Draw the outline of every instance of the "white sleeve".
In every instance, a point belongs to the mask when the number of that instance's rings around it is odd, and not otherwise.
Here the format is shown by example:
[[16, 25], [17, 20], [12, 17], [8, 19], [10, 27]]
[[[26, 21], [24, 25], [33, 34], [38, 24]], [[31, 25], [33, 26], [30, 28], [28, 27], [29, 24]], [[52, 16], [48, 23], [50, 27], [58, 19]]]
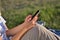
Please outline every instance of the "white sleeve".
[[2, 28], [0, 24], [0, 35], [1, 37], [1, 32]]
[[2, 16], [0, 16], [0, 22], [4, 22], [3, 23], [5, 27], [7, 31], [8, 30], [7, 26], [5, 24], [6, 22]]
[[0, 16], [0, 22], [6, 23], [6, 22], [2, 16]]

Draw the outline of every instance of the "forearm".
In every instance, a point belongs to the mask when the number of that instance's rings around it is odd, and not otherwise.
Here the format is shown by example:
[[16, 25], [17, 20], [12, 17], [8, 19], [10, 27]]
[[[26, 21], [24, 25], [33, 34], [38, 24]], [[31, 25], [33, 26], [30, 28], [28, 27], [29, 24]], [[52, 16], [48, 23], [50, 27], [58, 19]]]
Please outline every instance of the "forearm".
[[23, 24], [16, 26], [16, 27], [6, 31], [6, 34], [9, 35], [14, 35], [20, 31], [21, 31], [22, 28], [23, 30], [25, 23], [21, 23]]
[[13, 37], [11, 40], [19, 40], [23, 37], [26, 32], [32, 28], [34, 28], [29, 24], [27, 25], [25, 25], [25, 27]]
[[[20, 30], [21, 32], [21, 28], [22, 30], [25, 26], [25, 25], [29, 24], [29, 25], [33, 24], [34, 25], [37, 20], [37, 16], [35, 16], [31, 21], [32, 16], [30, 15], [28, 16], [27, 16], [23, 24], [20, 25], [12, 29], [7, 31], [7, 33], [6, 31], [7, 35], [13, 35], [19, 32]], [[28, 26], [27, 25], [27, 27], [28, 27]]]
[[29, 29], [24, 29], [21, 31], [12, 38], [11, 40], [21, 40], [21, 39], [24, 35]]

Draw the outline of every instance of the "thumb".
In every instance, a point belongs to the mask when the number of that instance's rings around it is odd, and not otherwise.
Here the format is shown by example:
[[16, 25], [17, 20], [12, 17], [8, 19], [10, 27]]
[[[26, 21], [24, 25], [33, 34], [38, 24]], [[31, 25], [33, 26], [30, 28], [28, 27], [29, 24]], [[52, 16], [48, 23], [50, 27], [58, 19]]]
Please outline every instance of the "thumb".
[[32, 21], [34, 25], [37, 20], [38, 18], [36, 15], [32, 20]]

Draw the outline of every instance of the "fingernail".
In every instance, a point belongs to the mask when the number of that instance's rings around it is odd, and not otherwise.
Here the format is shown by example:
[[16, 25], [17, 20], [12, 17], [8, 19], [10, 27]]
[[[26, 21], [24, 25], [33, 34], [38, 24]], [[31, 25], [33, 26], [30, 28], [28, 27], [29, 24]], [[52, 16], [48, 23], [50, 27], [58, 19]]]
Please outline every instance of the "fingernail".
[[27, 20], [30, 21], [32, 19], [30, 18]]

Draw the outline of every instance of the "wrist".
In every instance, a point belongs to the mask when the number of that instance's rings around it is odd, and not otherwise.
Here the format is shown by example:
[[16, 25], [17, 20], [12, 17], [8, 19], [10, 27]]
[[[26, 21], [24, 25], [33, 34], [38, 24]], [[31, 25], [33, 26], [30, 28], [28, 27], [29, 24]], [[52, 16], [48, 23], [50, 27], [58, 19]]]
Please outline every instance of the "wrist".
[[34, 25], [30, 22], [24, 22], [23, 24], [25, 29], [28, 29], [33, 27]]

